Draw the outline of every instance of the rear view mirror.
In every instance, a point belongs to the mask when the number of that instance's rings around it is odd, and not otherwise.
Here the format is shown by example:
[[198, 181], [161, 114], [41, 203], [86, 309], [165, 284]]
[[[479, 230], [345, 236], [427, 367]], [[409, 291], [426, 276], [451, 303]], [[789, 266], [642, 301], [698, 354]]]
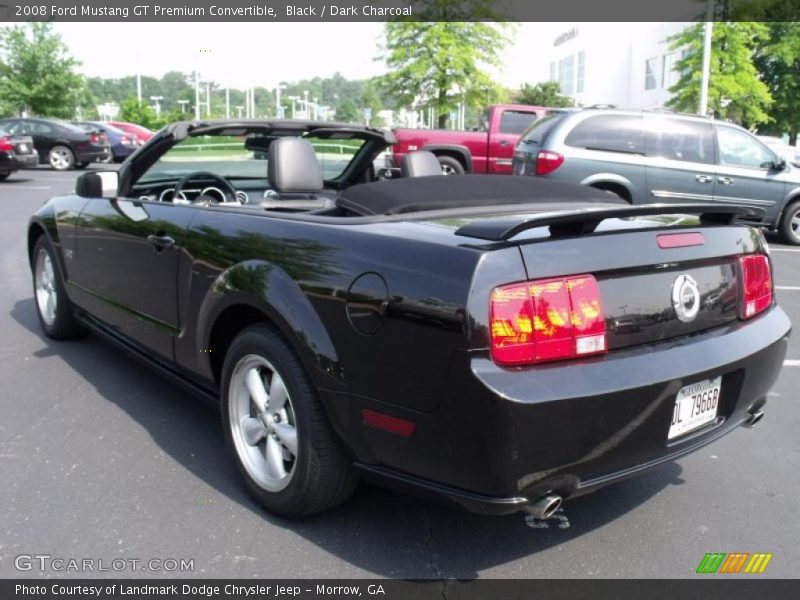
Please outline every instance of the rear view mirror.
[[76, 182], [75, 193], [79, 196], [86, 198], [111, 198], [116, 197], [118, 189], [119, 177], [117, 171], [107, 171], [103, 172], [87, 172], [79, 176]]

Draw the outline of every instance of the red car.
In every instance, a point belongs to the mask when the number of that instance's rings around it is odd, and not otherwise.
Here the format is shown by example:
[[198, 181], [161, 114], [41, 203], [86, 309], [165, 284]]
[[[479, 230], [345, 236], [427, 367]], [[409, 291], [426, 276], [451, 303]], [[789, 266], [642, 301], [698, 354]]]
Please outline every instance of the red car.
[[131, 123], [108, 121], [109, 124], [129, 134], [134, 135], [140, 144], [147, 142], [155, 133], [146, 128], [136, 124]]
[[509, 104], [510, 105], [494, 105], [487, 108], [483, 118], [483, 127], [472, 131], [409, 129], [393, 129], [397, 142], [393, 147], [393, 165], [398, 168], [407, 153], [419, 150], [427, 150], [436, 155], [445, 174], [450, 175], [470, 173], [511, 174], [514, 147], [519, 137], [531, 123], [545, 116], [553, 110], [547, 107]]

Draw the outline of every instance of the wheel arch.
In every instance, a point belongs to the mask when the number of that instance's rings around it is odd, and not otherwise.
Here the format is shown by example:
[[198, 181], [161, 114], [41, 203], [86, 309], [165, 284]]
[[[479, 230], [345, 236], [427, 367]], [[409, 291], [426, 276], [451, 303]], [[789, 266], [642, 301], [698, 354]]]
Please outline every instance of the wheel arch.
[[621, 175], [613, 173], [598, 173], [584, 179], [579, 183], [602, 190], [613, 192], [628, 202], [633, 203], [633, 191], [634, 187], [631, 181]]
[[796, 186], [787, 193], [785, 194], [781, 204], [781, 208], [778, 212], [775, 222], [771, 226], [775, 228], [780, 227], [784, 215], [788, 207], [795, 202], [800, 201], [800, 186]]
[[428, 144], [421, 149], [429, 151], [438, 156], [449, 156], [459, 161], [463, 166], [467, 173], [471, 173], [473, 169], [472, 156], [469, 150], [466, 146], [451, 144]]
[[220, 273], [202, 304], [198, 316], [198, 332], [195, 351], [207, 357], [207, 368], [214, 381], [219, 384], [226, 353], [236, 336], [245, 328], [258, 323], [264, 323], [274, 328], [295, 351], [316, 386], [332, 389], [344, 388], [343, 374], [336, 351], [324, 324], [299, 284], [281, 269], [264, 261], [253, 260], [235, 265]]

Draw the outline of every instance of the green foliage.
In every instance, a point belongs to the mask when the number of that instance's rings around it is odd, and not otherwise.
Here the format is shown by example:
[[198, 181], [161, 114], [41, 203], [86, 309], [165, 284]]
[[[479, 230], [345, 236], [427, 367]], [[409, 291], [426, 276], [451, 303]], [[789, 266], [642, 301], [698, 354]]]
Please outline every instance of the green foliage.
[[761, 128], [761, 132], [777, 135], [788, 133], [790, 144], [795, 145], [800, 128], [800, 22], [768, 22], [770, 30], [770, 42], [760, 49], [756, 56], [755, 62], [762, 80], [767, 86], [775, 102], [768, 112], [772, 120], [766, 127]]
[[383, 105], [378, 92], [376, 81], [369, 80], [364, 83], [363, 90], [359, 100], [362, 116], [363, 118], [363, 109], [369, 108], [372, 115], [368, 125], [372, 127], [383, 127], [383, 121], [378, 113], [382, 109]]
[[531, 85], [527, 83], [523, 84], [518, 94], [515, 98], [515, 102], [529, 105], [551, 107], [569, 107], [573, 106], [573, 100], [569, 97], [561, 94], [558, 82], [549, 81]]
[[[390, 71], [382, 81], [386, 93], [395, 108], [408, 107], [421, 108], [434, 105], [440, 127], [446, 126], [449, 113], [455, 110], [463, 98], [468, 106], [474, 107], [485, 102], [488, 90], [496, 90], [497, 86], [482, 69], [489, 66], [501, 66], [501, 52], [509, 41], [507, 24], [483, 22], [429, 20], [422, 22], [397, 21], [385, 23], [382, 58]], [[473, 14], [490, 10], [491, 3], [480, 0], [464, 2], [446, 2], [442, 0], [430, 0], [424, 3], [426, 14], [436, 15], [439, 19], [452, 17], [454, 11], [463, 10], [466, 6]]]
[[37, 22], [0, 30], [0, 110], [4, 114], [19, 114], [25, 111], [31, 114], [52, 117], [73, 118], [77, 108], [85, 94], [84, 80], [74, 69], [80, 64], [68, 55], [66, 47], [58, 34], [52, 32], [52, 24]]
[[[713, 30], [708, 97], [709, 112], [717, 118], [730, 120], [748, 127], [767, 122], [770, 118], [767, 111], [773, 102], [769, 89], [760, 78], [754, 63], [754, 50], [769, 38], [769, 28], [765, 23], [749, 22], [719, 22], [714, 24]], [[696, 112], [699, 106], [702, 72], [704, 24], [700, 23], [688, 27], [669, 39], [672, 50], [687, 49], [685, 56], [675, 64], [681, 74], [679, 81], [669, 90], [674, 94], [666, 105], [685, 112]]]
[[161, 124], [154, 111], [145, 101], [139, 102], [135, 96], [131, 96], [124, 101], [120, 108], [119, 121], [135, 123], [153, 130], [159, 129]]
[[341, 103], [340, 103], [335, 113], [335, 120], [346, 123], [355, 123], [359, 122], [359, 113], [355, 104], [352, 100], [348, 99]]

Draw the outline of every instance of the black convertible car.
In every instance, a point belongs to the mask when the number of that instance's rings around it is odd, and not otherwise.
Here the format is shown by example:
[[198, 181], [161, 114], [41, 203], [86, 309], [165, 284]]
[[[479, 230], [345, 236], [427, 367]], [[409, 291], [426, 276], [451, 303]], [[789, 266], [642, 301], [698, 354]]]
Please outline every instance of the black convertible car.
[[422, 151], [406, 156], [401, 177], [378, 181], [372, 160], [394, 141], [390, 132], [339, 124], [290, 121], [179, 122], [161, 131], [114, 173], [87, 173], [78, 178], [75, 194], [51, 199], [30, 220], [28, 240], [37, 310], [46, 335], [60, 340], [90, 329], [107, 337], [201, 396], [220, 403], [225, 435], [248, 487], [267, 509], [289, 517], [312, 514], [345, 501], [361, 476], [395, 487], [433, 493], [476, 511], [497, 514], [526, 511], [542, 519], [551, 515], [562, 501], [687, 454], [742, 425], [756, 424], [784, 360], [791, 324], [774, 300], [768, 248], [759, 230], [736, 223], [754, 209], [727, 205], [628, 205], [600, 191], [546, 180], [487, 176], [443, 177], [433, 156]]

